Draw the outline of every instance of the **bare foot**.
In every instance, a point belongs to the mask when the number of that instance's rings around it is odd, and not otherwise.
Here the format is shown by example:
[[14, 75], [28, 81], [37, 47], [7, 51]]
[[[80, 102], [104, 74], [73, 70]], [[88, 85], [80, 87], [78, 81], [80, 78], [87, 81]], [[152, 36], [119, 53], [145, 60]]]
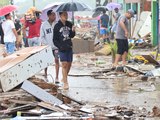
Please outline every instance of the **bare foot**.
[[64, 83], [63, 89], [66, 90], [70, 89], [69, 88], [69, 87], [68, 83]]
[[123, 62], [122, 65], [123, 66], [127, 65], [127, 62]]

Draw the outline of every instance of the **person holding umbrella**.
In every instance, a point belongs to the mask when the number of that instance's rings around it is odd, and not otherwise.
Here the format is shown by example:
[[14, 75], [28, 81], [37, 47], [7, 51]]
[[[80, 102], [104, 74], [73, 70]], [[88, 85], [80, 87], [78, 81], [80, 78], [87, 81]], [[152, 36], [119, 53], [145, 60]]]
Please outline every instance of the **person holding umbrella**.
[[7, 19], [2, 23], [2, 27], [4, 34], [4, 41], [6, 49], [7, 54], [11, 54], [14, 53], [15, 49], [15, 42], [18, 41], [18, 37], [17, 32], [15, 28], [14, 22], [11, 20], [12, 17], [10, 13], [9, 13], [5, 15], [5, 19]]
[[121, 15], [119, 12], [119, 9], [117, 8], [114, 9], [115, 13], [114, 15], [113, 13], [114, 23], [111, 29], [112, 39], [114, 39], [114, 33], [116, 33], [117, 22], [119, 18]]
[[62, 74], [63, 76], [62, 81], [64, 85], [63, 88], [65, 90], [69, 89], [68, 82], [68, 74], [70, 70], [73, 58], [72, 44], [71, 37], [72, 39], [75, 35], [75, 28], [72, 24], [72, 23], [67, 20], [68, 19], [68, 15], [67, 12], [59, 12], [60, 18], [60, 19], [56, 25], [55, 24], [54, 31], [54, 35], [53, 40], [54, 44], [58, 47], [59, 50], [60, 60], [62, 63]]
[[[47, 20], [43, 23], [42, 23], [40, 31], [40, 37], [42, 45], [50, 45], [52, 47], [54, 58], [55, 56], [55, 62], [56, 74], [55, 83], [59, 84], [57, 83], [59, 83], [58, 77], [59, 73], [59, 53], [58, 48], [53, 44], [53, 40], [54, 32], [53, 34], [54, 27], [56, 23], [56, 14], [52, 11], [54, 10], [48, 10], [47, 14], [48, 18], [48, 20]], [[45, 76], [47, 79], [47, 67], [45, 70]]]

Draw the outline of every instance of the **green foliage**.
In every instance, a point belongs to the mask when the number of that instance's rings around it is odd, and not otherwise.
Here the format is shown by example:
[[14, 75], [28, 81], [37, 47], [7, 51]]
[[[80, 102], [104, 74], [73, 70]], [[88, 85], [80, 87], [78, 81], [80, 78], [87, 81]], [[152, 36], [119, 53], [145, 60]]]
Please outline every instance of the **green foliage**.
[[11, 0], [0, 0], [0, 7], [2, 7], [9, 4], [10, 2], [9, 1]]
[[[109, 44], [111, 48], [111, 53], [112, 51], [111, 55], [112, 53], [112, 59], [114, 59], [117, 53], [117, 42], [115, 40], [114, 42]], [[134, 48], [134, 45], [129, 45], [129, 49], [127, 57], [127, 60], [130, 60], [133, 55], [132, 55], [130, 51]]]

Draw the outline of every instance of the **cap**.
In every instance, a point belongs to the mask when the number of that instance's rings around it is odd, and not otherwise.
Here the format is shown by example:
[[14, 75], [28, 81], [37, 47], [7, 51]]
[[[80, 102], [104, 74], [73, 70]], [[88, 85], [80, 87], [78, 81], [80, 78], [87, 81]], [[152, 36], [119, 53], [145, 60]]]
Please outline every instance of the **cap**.
[[129, 9], [128, 12], [129, 13], [131, 14], [131, 17], [134, 17], [135, 11], [131, 9]]

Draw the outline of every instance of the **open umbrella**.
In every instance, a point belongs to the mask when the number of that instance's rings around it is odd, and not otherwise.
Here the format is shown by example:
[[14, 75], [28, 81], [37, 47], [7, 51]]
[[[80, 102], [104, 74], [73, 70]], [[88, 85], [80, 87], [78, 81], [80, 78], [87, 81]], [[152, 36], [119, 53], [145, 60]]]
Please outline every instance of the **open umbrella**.
[[95, 8], [94, 11], [95, 12], [101, 12], [109, 10], [104, 6], [99, 6]]
[[100, 11], [96, 11], [98, 12], [94, 12], [92, 16], [92, 18], [95, 18], [101, 15], [102, 12]]
[[120, 9], [121, 8], [121, 4], [116, 3], [112, 2], [111, 2], [107, 4], [106, 7], [109, 11], [111, 11], [115, 9], [116, 8]]
[[72, 12], [72, 21], [74, 25], [74, 11], [91, 11], [91, 8], [87, 5], [83, 3], [77, 2], [73, 2], [73, 0], [70, 2], [63, 3], [58, 6], [57, 5], [56, 12], [61, 12], [65, 11], [68, 12]]
[[0, 16], [3, 16], [8, 14], [16, 10], [17, 10], [17, 6], [13, 5], [8, 5], [6, 6], [5, 6], [1, 8], [0, 9]]
[[[52, 10], [55, 11], [57, 6], [63, 3], [64, 2], [55, 2], [51, 4], [49, 4], [43, 8], [42, 13], [40, 17], [40, 19], [44, 21], [48, 19], [47, 12], [48, 10]], [[58, 16], [57, 14], [56, 16]], [[58, 17], [57, 18], [58, 20]]]
[[108, 9], [104, 6], [99, 6], [97, 7], [93, 10], [94, 12], [92, 16], [93, 18], [97, 18], [96, 17], [100, 16], [103, 11], [108, 11]]
[[69, 11], [90, 11], [91, 9], [89, 6], [83, 3], [77, 2], [75, 2], [71, 1], [73, 2], [68, 2], [60, 4], [57, 8], [56, 12]]

